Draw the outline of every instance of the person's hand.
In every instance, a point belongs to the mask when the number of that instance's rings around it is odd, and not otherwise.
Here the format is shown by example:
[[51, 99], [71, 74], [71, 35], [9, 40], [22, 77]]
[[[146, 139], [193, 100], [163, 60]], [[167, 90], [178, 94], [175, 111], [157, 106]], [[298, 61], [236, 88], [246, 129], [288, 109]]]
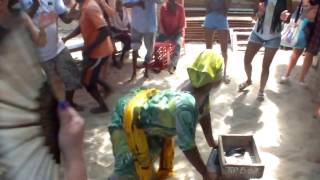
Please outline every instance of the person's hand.
[[63, 37], [60, 39], [64, 42], [62, 43], [66, 43], [68, 41], [67, 37]]
[[65, 101], [60, 101], [58, 105], [58, 113], [60, 122], [59, 139], [59, 146], [62, 153], [63, 158], [66, 163], [69, 163], [73, 161], [79, 161], [77, 160], [83, 158], [82, 150], [83, 146], [84, 130], [84, 121], [82, 117]]
[[290, 14], [288, 10], [286, 10], [282, 12], [280, 16], [280, 20], [284, 21], [288, 21], [289, 18], [291, 14]]
[[215, 173], [210, 173], [207, 169], [207, 173], [203, 176], [203, 180], [216, 180], [217, 178], [217, 174]]
[[60, 100], [58, 104], [58, 114], [60, 123], [59, 138], [59, 145], [62, 155], [62, 159], [64, 179], [71, 180], [86, 180], [87, 178], [84, 158], [83, 153], [83, 148], [84, 126], [84, 121], [80, 115], [65, 101]]
[[80, 12], [77, 8], [77, 3], [75, 3], [70, 10], [68, 14], [68, 18], [69, 18], [73, 20], [78, 20], [80, 17]]
[[262, 15], [265, 13], [266, 7], [264, 2], [261, 2], [259, 3], [258, 12], [261, 16]]
[[53, 12], [47, 13], [43, 12], [40, 14], [39, 21], [39, 28], [45, 28], [50, 25], [56, 22], [57, 18], [57, 15]]

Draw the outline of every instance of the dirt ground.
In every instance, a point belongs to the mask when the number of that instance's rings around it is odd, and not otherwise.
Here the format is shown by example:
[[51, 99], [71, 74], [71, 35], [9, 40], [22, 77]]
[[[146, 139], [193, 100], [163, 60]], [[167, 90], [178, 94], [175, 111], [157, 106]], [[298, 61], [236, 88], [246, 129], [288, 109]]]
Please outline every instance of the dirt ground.
[[[223, 84], [219, 89], [211, 91], [211, 113], [214, 137], [217, 142], [219, 134], [253, 134], [257, 144], [262, 161], [265, 166], [263, 180], [316, 180], [320, 179], [320, 140], [319, 136], [320, 120], [311, 118], [314, 105], [311, 101], [313, 97], [311, 90], [318, 80], [319, 73], [312, 69], [307, 81], [311, 88], [305, 89], [298, 85], [297, 80], [301, 64], [297, 65], [292, 77], [292, 81], [287, 85], [282, 85], [278, 83], [280, 77], [284, 72], [291, 51], [278, 51], [270, 70], [270, 74], [265, 93], [266, 97], [264, 102], [260, 103], [256, 100], [262, 63], [262, 51], [255, 58], [253, 64], [253, 84], [245, 93], [238, 93], [237, 85], [245, 80], [245, 74], [243, 66], [243, 60], [244, 52], [233, 52], [229, 49], [229, 74], [233, 81], [228, 85]], [[111, 117], [111, 113], [95, 115], [89, 113], [89, 109], [97, 105], [83, 89], [77, 92], [76, 102], [85, 106], [86, 110], [81, 113], [85, 118], [86, 122], [85, 143], [85, 154], [89, 179], [94, 180], [105, 180], [112, 172], [114, 160], [107, 127]], [[156, 74], [151, 73], [150, 79], [143, 78], [143, 73], [139, 72], [136, 80], [132, 82], [127, 81], [131, 75], [131, 57], [127, 59], [122, 70], [111, 67], [105, 77], [113, 88], [113, 94], [104, 100], [112, 108], [117, 99], [131, 88], [139, 86], [154, 86], [162, 88], [176, 88], [188, 78], [186, 68], [205, 47], [205, 44], [186, 44], [185, 55], [181, 57], [176, 73], [172, 76], [166, 71]], [[178, 176], [174, 179], [189, 180], [202, 179], [197, 172], [186, 159], [180, 150], [176, 148], [174, 168]], [[207, 145], [200, 128], [198, 126], [196, 141], [203, 159], [207, 161], [211, 149]], [[79, 57], [80, 53], [74, 53], [73, 57]], [[220, 49], [214, 46], [215, 51]], [[143, 50], [140, 56], [144, 56]]]

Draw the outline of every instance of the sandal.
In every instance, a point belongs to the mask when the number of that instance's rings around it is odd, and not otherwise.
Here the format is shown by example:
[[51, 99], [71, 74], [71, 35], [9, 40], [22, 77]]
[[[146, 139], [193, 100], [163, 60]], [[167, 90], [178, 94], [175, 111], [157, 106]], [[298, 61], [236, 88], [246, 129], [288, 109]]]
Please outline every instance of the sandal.
[[225, 84], [229, 84], [231, 82], [231, 78], [230, 77], [226, 75], [225, 77], [224, 75], [223, 81]]
[[259, 92], [257, 98], [257, 100], [261, 102], [264, 101], [264, 93], [263, 92]]
[[238, 88], [239, 91], [242, 91], [246, 88], [252, 84], [252, 82], [250, 81], [246, 81], [242, 83], [241, 83]]
[[289, 82], [289, 77], [283, 76], [281, 76], [279, 83], [281, 84], [285, 84]]
[[300, 86], [307, 89], [308, 87], [308, 86], [305, 82], [301, 81], [299, 83]]

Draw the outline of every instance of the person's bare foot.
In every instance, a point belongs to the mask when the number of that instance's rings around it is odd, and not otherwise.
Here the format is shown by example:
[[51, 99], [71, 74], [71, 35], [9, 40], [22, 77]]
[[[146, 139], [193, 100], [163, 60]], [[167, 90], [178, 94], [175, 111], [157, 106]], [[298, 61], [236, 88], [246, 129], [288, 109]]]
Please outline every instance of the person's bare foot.
[[129, 81], [132, 81], [136, 79], [136, 73], [133, 73]]
[[218, 148], [218, 147], [214, 141], [210, 142], [208, 142], [208, 146], [214, 148]]
[[258, 101], [260, 102], [264, 101], [264, 92], [259, 91], [257, 98]]
[[149, 78], [148, 72], [148, 68], [145, 68], [144, 75], [145, 78]]

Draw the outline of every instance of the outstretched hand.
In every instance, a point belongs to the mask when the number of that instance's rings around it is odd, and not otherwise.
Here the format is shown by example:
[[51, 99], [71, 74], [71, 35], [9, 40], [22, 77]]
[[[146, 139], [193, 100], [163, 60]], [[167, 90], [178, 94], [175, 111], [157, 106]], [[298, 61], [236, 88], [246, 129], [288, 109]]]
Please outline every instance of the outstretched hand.
[[288, 10], [286, 10], [282, 12], [280, 16], [280, 20], [284, 21], [288, 21], [289, 18], [291, 14], [290, 14]]
[[217, 174], [208, 172], [204, 177], [203, 175], [203, 180], [216, 180], [217, 178]]
[[87, 178], [84, 158], [83, 155], [83, 149], [84, 125], [84, 121], [82, 117], [65, 101], [60, 101], [58, 105], [58, 113], [60, 122], [59, 139], [59, 146], [62, 153], [62, 157], [64, 169], [64, 179], [69, 180], [86, 180]]
[[53, 12], [47, 13], [43, 12], [40, 14], [39, 21], [39, 28], [45, 28], [50, 25], [56, 22], [57, 18], [57, 15]]
[[74, 156], [82, 153], [83, 144], [84, 132], [84, 121], [83, 119], [68, 103], [64, 101], [65, 102], [59, 102], [58, 113], [60, 121], [59, 142], [59, 146], [62, 152], [63, 157], [67, 160], [71, 160], [74, 158], [78, 158]]

